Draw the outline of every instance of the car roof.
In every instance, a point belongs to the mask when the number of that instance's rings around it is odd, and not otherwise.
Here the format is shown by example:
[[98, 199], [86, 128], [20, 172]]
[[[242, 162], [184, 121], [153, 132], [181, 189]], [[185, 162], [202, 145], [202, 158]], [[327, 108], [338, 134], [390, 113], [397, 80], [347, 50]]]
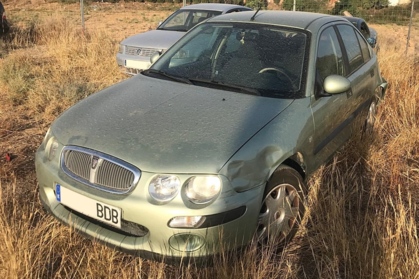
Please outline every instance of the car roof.
[[262, 23], [279, 25], [299, 28], [303, 29], [307, 29], [312, 23], [317, 22], [322, 25], [328, 22], [335, 21], [341, 21], [348, 22], [341, 17], [333, 16], [328, 15], [324, 14], [305, 12], [281, 11], [268, 11], [264, 10], [258, 12], [254, 20], [250, 20], [255, 13], [255, 11], [244, 12], [227, 14], [218, 16], [213, 18], [209, 20], [209, 22], [228, 21]]
[[365, 21], [364, 19], [356, 17], [342, 16], [340, 16], [348, 20], [349, 21], [355, 21], [357, 22], [361, 21]]
[[196, 4], [182, 7], [181, 10], [185, 10], [183, 9], [190, 10], [194, 10], [192, 9], [201, 10], [211, 10], [225, 12], [235, 8], [245, 8], [249, 9], [250, 12], [251, 10], [251, 9], [247, 7], [243, 6], [230, 4], [214, 3], [203, 3], [199, 4]]

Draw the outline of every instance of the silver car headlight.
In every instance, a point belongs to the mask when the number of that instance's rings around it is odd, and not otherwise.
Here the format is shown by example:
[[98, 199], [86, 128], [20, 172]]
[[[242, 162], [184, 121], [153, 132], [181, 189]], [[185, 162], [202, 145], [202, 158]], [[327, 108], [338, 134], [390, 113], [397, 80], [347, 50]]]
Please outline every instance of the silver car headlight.
[[210, 202], [216, 198], [220, 192], [222, 184], [220, 179], [216, 176], [196, 176], [189, 179], [185, 187], [185, 191], [186, 195], [191, 202], [197, 204], [205, 204]]
[[156, 175], [151, 181], [149, 185], [149, 193], [151, 197], [157, 201], [162, 202], [167, 202], [173, 199], [178, 193], [181, 185], [180, 181], [178, 177], [173, 175]]
[[118, 53], [119, 53], [123, 54], [124, 52], [124, 50], [125, 46], [121, 44], [119, 46]]

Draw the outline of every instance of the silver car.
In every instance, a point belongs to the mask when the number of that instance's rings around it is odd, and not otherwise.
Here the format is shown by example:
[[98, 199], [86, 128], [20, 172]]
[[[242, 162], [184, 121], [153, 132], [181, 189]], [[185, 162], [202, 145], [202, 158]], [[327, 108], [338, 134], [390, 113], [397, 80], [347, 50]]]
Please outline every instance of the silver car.
[[174, 13], [170, 16], [155, 30], [135, 35], [124, 40], [120, 45], [116, 58], [118, 64], [123, 72], [130, 75], [134, 75], [150, 67], [150, 57], [157, 52], [161, 53], [165, 51], [188, 31], [197, 24], [209, 18], [222, 14], [244, 11], [249, 11], [253, 9], [244, 6], [225, 4], [197, 4], [195, 5], [185, 6]]

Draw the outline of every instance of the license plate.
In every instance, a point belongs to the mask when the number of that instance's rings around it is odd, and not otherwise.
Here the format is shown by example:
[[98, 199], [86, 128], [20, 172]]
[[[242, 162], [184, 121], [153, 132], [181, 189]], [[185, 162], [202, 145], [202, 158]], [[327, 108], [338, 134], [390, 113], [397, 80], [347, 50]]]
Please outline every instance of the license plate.
[[146, 61], [127, 60], [126, 60], [125, 61], [125, 67], [129, 68], [140, 69], [147, 69], [150, 65], [150, 63]]
[[121, 209], [95, 200], [82, 195], [68, 189], [56, 183], [56, 197], [59, 202], [64, 205], [78, 212], [102, 222], [121, 229]]

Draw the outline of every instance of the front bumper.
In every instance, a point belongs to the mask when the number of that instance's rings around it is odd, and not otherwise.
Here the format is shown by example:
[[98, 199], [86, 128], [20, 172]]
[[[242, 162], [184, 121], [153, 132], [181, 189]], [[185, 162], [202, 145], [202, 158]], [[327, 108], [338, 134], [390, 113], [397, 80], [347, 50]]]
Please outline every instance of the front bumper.
[[[252, 238], [256, 227], [263, 191], [260, 186], [242, 193], [238, 193], [226, 186], [227, 181], [223, 180], [224, 191], [215, 202], [205, 207], [199, 206], [192, 208], [185, 206], [180, 195], [170, 202], [162, 205], [154, 204], [148, 195], [148, 184], [154, 174], [143, 172], [140, 181], [133, 191], [128, 194], [122, 195], [106, 193], [89, 187], [70, 178], [60, 169], [57, 161], [48, 161], [45, 157], [43, 150], [39, 149], [35, 160], [40, 199], [46, 210], [62, 222], [73, 227], [85, 236], [96, 240], [112, 248], [141, 257], [166, 262], [178, 262], [192, 259], [198, 261], [209, 257], [222, 251], [227, 251], [247, 244]], [[54, 188], [56, 182], [62, 186], [91, 198], [122, 209], [122, 217], [124, 221], [141, 225], [148, 229], [148, 233], [143, 237], [127, 234], [117, 229], [111, 228], [99, 222], [94, 222], [74, 212], [57, 201]], [[241, 216], [233, 220], [225, 219], [222, 225], [193, 229], [178, 229], [168, 227], [168, 221], [177, 216], [184, 216], [215, 215], [220, 213], [233, 211], [243, 206], [247, 208]], [[192, 251], [185, 251], [178, 247], [173, 247], [173, 243], [169, 241], [172, 237], [184, 236], [193, 235], [203, 240], [203, 244], [199, 249]], [[178, 175], [181, 181], [187, 180], [186, 176]]]
[[151, 66], [150, 57], [146, 57], [129, 55], [118, 53], [117, 53], [116, 57], [117, 63], [122, 72], [129, 75], [133, 75], [137, 74], [142, 71], [147, 69]]

